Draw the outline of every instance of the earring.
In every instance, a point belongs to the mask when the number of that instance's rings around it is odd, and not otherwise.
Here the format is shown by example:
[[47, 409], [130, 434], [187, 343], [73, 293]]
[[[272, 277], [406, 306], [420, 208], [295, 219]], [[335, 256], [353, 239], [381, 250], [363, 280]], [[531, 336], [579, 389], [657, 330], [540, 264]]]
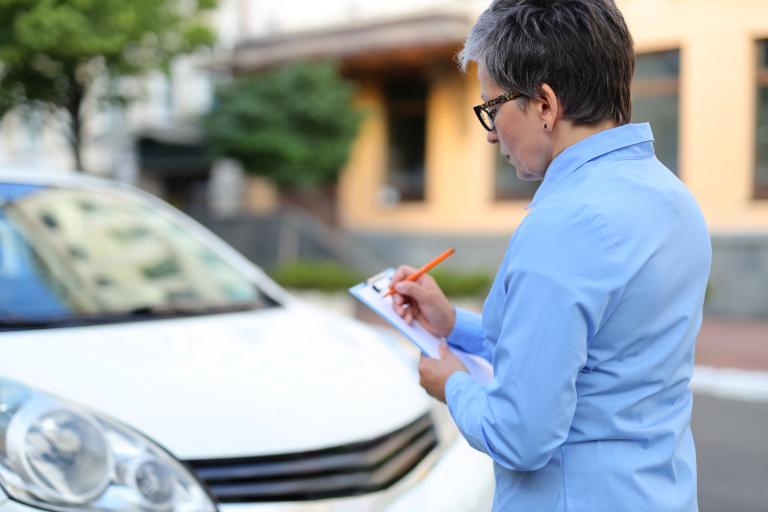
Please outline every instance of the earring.
[[545, 123], [544, 126], [544, 130], [547, 130], [548, 125]]

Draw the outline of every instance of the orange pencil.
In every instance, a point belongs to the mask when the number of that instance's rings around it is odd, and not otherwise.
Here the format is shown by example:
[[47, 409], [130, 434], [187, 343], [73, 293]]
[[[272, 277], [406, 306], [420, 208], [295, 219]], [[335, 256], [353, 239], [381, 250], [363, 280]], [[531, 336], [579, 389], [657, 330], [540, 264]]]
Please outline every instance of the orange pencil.
[[[412, 274], [404, 279], [408, 281], [415, 281], [451, 255], [455, 252], [455, 248], [450, 248], [445, 251], [424, 265]], [[389, 290], [385, 293], [383, 297], [387, 297], [395, 292], [394, 287], [390, 286]]]

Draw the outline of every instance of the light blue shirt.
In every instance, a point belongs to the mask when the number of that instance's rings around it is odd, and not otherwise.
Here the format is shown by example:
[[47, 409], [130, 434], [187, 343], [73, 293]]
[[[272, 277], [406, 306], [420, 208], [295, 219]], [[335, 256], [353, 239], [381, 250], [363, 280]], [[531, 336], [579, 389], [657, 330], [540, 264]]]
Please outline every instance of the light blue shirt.
[[480, 316], [457, 309], [457, 321], [448, 343], [484, 356], [493, 363], [495, 378], [484, 388], [463, 372], [455, 372], [446, 383], [446, 397], [451, 415], [469, 444], [493, 458], [496, 481], [494, 511], [641, 512], [685, 512], [697, 510], [695, 449], [690, 427], [692, 396], [688, 386], [693, 370], [695, 340], [701, 324], [703, 301], [711, 263], [711, 245], [705, 222], [696, 201], [681, 182], [655, 158], [650, 126], [638, 123], [600, 132], [564, 150], [550, 165], [525, 218], [512, 237]]

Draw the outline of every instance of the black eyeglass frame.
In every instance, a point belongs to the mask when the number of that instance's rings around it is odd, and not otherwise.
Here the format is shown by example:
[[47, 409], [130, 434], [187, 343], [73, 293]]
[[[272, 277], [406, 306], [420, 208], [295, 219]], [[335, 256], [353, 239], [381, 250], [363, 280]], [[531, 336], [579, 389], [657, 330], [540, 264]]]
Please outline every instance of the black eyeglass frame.
[[[492, 99], [482, 104], [474, 106], [473, 109], [482, 126], [489, 132], [495, 130], [495, 118], [497, 110], [490, 111], [488, 108], [516, 99], [524, 95], [518, 92], [507, 92]], [[490, 126], [487, 124], [483, 114], [487, 115]]]

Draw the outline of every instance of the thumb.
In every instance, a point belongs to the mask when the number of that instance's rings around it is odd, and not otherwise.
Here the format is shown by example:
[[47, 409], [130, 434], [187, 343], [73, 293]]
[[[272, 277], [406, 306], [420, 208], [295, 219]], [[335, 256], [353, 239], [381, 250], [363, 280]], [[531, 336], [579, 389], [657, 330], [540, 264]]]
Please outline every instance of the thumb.
[[424, 298], [427, 292], [422, 286], [415, 282], [411, 281], [401, 281], [395, 285], [395, 290], [400, 294], [415, 298], [418, 302], [419, 301]]

